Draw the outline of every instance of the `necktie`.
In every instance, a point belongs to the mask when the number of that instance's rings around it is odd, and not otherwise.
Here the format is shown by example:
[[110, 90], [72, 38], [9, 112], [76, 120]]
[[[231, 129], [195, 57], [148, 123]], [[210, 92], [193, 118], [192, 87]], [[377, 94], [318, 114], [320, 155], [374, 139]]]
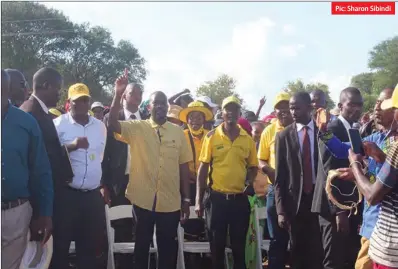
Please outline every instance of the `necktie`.
[[131, 120], [135, 120], [136, 118], [137, 117], [133, 114], [131, 114], [130, 117]]
[[308, 132], [309, 127], [308, 126], [304, 126], [303, 131], [304, 132], [303, 137], [302, 157], [303, 165], [303, 189], [304, 193], [308, 194], [312, 192], [313, 188], [313, 177], [312, 170], [313, 170], [312, 166], [311, 151], [310, 142], [310, 138]]

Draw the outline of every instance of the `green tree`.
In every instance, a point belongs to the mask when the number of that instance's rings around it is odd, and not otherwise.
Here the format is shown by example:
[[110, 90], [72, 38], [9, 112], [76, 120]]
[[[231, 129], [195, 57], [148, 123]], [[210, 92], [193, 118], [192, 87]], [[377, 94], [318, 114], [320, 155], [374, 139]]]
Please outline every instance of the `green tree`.
[[49, 9], [42, 5], [34, 2], [9, 2], [1, 2], [1, 19], [2, 35], [1, 46], [2, 56], [1, 63], [3, 68], [14, 68], [23, 72], [30, 83], [33, 75], [38, 68], [58, 61], [62, 54], [64, 49], [68, 47], [70, 39], [74, 36], [74, 24], [67, 19], [63, 14], [53, 9]]
[[109, 102], [111, 97], [113, 85], [117, 77], [121, 75], [125, 68], [129, 68], [129, 80], [142, 83], [146, 76], [146, 71], [144, 67], [145, 60], [139, 54], [137, 49], [128, 41], [121, 40], [116, 47], [109, 31], [101, 27], [91, 27], [87, 24], [79, 26], [76, 37], [72, 41], [65, 53], [65, 57], [60, 60], [58, 68], [62, 71], [65, 78], [65, 85], [69, 86], [75, 83], [81, 82], [86, 84], [90, 89], [93, 99], [104, 102]]
[[30, 2], [2, 2], [2, 68], [14, 68], [22, 71], [30, 83], [33, 75], [38, 69], [44, 66], [55, 67], [64, 76], [65, 86], [62, 93], [60, 103], [64, 103], [66, 96], [67, 88], [71, 85], [78, 82], [85, 83], [90, 89], [93, 99], [97, 101], [108, 102], [113, 84], [117, 77], [121, 75], [125, 68], [129, 69], [130, 80], [141, 83], [146, 79], [145, 61], [131, 42], [122, 40], [115, 44], [110, 32], [102, 27], [96, 26], [92, 27], [88, 24], [74, 24], [60, 12], [46, 7], [38, 3]]
[[368, 66], [372, 72], [358, 74], [351, 79], [351, 85], [360, 89], [363, 94], [364, 102], [364, 111], [368, 111], [372, 110], [379, 94], [384, 88], [394, 88], [398, 81], [398, 36], [397, 36], [390, 39], [383, 41], [375, 46], [370, 52], [370, 56]]
[[369, 72], [367, 73], [362, 73], [355, 76], [351, 78], [351, 86], [358, 88], [363, 93], [371, 94], [374, 90], [373, 91], [374, 77], [374, 73]]
[[312, 83], [306, 84], [300, 79], [295, 80], [297, 81], [289, 81], [286, 86], [286, 91], [290, 93], [291, 94], [293, 94], [300, 91], [305, 91], [309, 93], [310, 93], [314, 90], [319, 89], [325, 92], [326, 96], [327, 106], [330, 109], [334, 108], [335, 104], [333, 100], [331, 99], [330, 94], [329, 88], [326, 84], [320, 83]]
[[226, 74], [223, 74], [213, 81], [206, 81], [204, 84], [197, 88], [196, 93], [197, 96], [207, 96], [211, 98], [213, 102], [218, 103], [216, 104], [221, 105], [223, 99], [229, 96], [234, 95], [240, 99], [243, 105], [243, 99], [235, 92], [236, 83], [235, 79], [231, 77]]

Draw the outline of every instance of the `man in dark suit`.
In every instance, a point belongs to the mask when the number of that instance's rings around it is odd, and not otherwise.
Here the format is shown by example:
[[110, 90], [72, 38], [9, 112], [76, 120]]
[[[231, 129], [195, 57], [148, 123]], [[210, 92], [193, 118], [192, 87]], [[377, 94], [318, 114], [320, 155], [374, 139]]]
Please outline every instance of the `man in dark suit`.
[[62, 147], [51, 116], [48, 111], [49, 107], [55, 107], [59, 98], [59, 92], [63, 84], [63, 79], [59, 72], [51, 68], [42, 68], [34, 74], [33, 81], [33, 94], [19, 107], [24, 111], [31, 114], [37, 121], [42, 132], [44, 142], [50, 163], [52, 171], [54, 191], [54, 202], [53, 217], [54, 227], [53, 231], [54, 239], [54, 253], [53, 260], [56, 261], [58, 256], [57, 237], [64, 232], [57, 228], [59, 223], [64, 221], [64, 215], [58, 208], [62, 202], [59, 198], [59, 194], [73, 178], [73, 173], [66, 150]]
[[318, 220], [316, 214], [311, 212], [311, 207], [316, 176], [316, 168], [318, 164], [318, 149], [317, 136], [318, 130], [312, 118], [312, 112], [311, 99], [309, 94], [305, 92], [297, 92], [290, 100], [289, 104], [291, 113], [295, 122], [276, 135], [275, 152], [276, 150], [275, 189], [275, 197], [278, 220], [280, 227], [287, 229], [290, 233], [292, 248], [292, 268], [299, 269], [317, 269], [321, 268], [320, 238]]
[[[321, 233], [324, 252], [324, 259], [323, 264], [325, 269], [337, 269], [344, 268], [344, 264], [348, 262], [347, 268], [353, 268], [360, 241], [357, 230], [360, 220], [360, 216], [354, 216], [349, 220], [348, 218], [349, 212], [340, 209], [335, 206], [328, 200], [325, 187], [328, 172], [334, 169], [348, 167], [350, 162], [346, 159], [342, 159], [334, 158], [331, 153], [327, 150], [324, 144], [320, 143], [319, 148], [321, 159], [319, 163], [318, 170], [317, 179], [312, 207], [312, 212], [319, 214], [319, 222]], [[341, 92], [338, 106], [340, 109], [341, 113], [337, 120], [329, 122], [327, 129], [343, 142], [349, 142], [348, 129], [352, 128], [354, 122], [358, 121], [362, 112], [363, 100], [361, 94], [358, 89], [351, 87], [345, 89]], [[341, 193], [348, 194], [352, 192], [355, 186], [352, 182], [336, 180], [333, 184], [338, 187]], [[348, 199], [337, 192], [333, 195], [342, 202]], [[356, 194], [348, 200], [355, 200]]]
[[59, 99], [59, 91], [61, 90], [63, 83], [63, 79], [59, 72], [54, 69], [45, 67], [39, 70], [34, 74], [33, 81], [33, 92], [29, 98], [20, 107], [20, 109], [32, 115], [36, 119], [43, 134], [44, 142], [50, 162], [53, 176], [55, 193], [59, 188], [60, 186], [64, 186], [73, 179], [73, 174], [70, 166], [66, 152], [61, 146], [51, 115], [49, 113], [49, 108], [55, 107]]
[[[126, 188], [129, 181], [130, 165], [130, 159], [128, 145], [115, 139], [113, 133], [108, 131], [107, 139], [102, 166], [103, 171], [102, 182], [107, 188], [110, 193], [111, 206], [124, 205], [128, 205], [132, 203], [125, 197]], [[139, 106], [142, 100], [143, 91], [141, 86], [134, 83], [132, 83], [127, 86], [126, 91], [123, 97], [123, 109], [120, 110], [118, 120], [131, 120], [135, 119], [140, 120], [145, 120], [144, 115], [139, 112]], [[133, 223], [131, 219], [116, 220], [111, 224], [115, 229], [115, 242], [131, 242], [133, 239]], [[128, 268], [131, 264], [125, 254], [119, 260], [122, 268]], [[103, 122], [107, 125], [109, 118], [109, 114], [105, 114]]]

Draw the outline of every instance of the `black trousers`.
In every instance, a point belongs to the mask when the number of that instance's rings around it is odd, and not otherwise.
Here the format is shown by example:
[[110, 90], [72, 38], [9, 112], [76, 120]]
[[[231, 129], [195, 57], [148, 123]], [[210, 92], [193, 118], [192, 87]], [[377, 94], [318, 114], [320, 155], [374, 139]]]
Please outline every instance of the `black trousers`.
[[54, 226], [53, 233], [54, 238], [53, 253], [51, 264], [51, 268], [56, 269], [65, 269], [69, 268], [69, 250], [71, 241], [75, 241], [76, 245], [77, 265], [78, 269], [97, 269], [102, 267], [96, 258], [98, 253], [99, 247], [106, 246], [106, 241], [104, 241], [105, 221], [104, 201], [99, 189], [87, 192], [83, 192], [66, 187], [56, 191], [55, 195], [53, 221]]
[[149, 211], [134, 205], [133, 206], [137, 218], [136, 229], [136, 236], [134, 256], [135, 263], [134, 265], [134, 269], [148, 269], [148, 262], [150, 245], [153, 238], [154, 227], [156, 224], [156, 235], [158, 250], [158, 269], [175, 269], [176, 267], [178, 249], [177, 230], [180, 219], [180, 211], [165, 213]]
[[[133, 234], [133, 219], [121, 219], [119, 220], [112, 221], [111, 225], [115, 230], [115, 242], [130, 242], [134, 241]], [[127, 205], [131, 205], [131, 202], [125, 197], [125, 193], [126, 189], [129, 179], [129, 175], [125, 175], [122, 182], [123, 182], [122, 186], [120, 189], [119, 193], [115, 194], [113, 191], [111, 194], [111, 206]]]
[[211, 215], [211, 220], [208, 228], [207, 226], [212, 258], [212, 269], [224, 269], [225, 251], [227, 236], [229, 231], [231, 246], [234, 261], [233, 266], [234, 269], [246, 269], [245, 258], [246, 237], [250, 218], [250, 205], [246, 195], [241, 195], [227, 199], [223, 194], [212, 192], [210, 195], [210, 206], [206, 214], [207, 216]]
[[300, 206], [298, 213], [291, 221], [291, 229], [290, 234], [292, 247], [291, 251], [292, 257], [292, 269], [322, 269], [322, 255], [323, 253], [320, 235], [320, 231], [317, 214], [311, 212], [312, 198], [312, 194], [307, 195], [302, 193], [302, 196]]
[[324, 217], [319, 214], [319, 222], [324, 253], [323, 264], [323, 269], [340, 269], [344, 268], [345, 258], [344, 260], [345, 254], [348, 250], [347, 240], [350, 234], [348, 234], [337, 232], [336, 219], [336, 215]]

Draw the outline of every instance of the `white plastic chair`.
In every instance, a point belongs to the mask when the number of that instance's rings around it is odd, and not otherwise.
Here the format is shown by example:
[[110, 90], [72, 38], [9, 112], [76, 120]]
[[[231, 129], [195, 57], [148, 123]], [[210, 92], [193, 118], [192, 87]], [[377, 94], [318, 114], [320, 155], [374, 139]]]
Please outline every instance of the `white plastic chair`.
[[261, 269], [263, 268], [262, 263], [262, 250], [266, 250], [267, 251], [269, 250], [270, 240], [264, 240], [263, 237], [263, 230], [260, 225], [260, 220], [266, 220], [267, 216], [267, 211], [266, 207], [259, 207], [255, 204], [254, 210], [255, 216], [254, 225], [256, 236], [256, 241], [257, 249], [256, 247], [257, 255], [256, 267], [257, 269]]
[[[208, 242], [186, 241], [184, 239], [184, 231], [183, 227], [179, 224], [177, 233], [179, 248], [178, 253], [178, 257], [177, 268], [180, 269], [186, 269], [185, 264], [184, 254], [185, 252], [189, 253], [204, 254], [211, 253], [210, 247], [210, 243]], [[197, 219], [199, 218], [196, 213], [195, 211], [195, 207], [191, 205], [190, 210], [190, 215], [189, 219]], [[226, 260], [227, 268], [229, 268], [228, 258], [226, 254]], [[226, 252], [230, 249], [226, 248]]]
[[[121, 254], [133, 253], [135, 248], [135, 242], [126, 242], [114, 243], [114, 235], [115, 233], [114, 228], [111, 227], [111, 221], [120, 219], [131, 218], [136, 218], [133, 215], [133, 209], [132, 205], [122, 205], [109, 208], [109, 206], [105, 204], [105, 209], [106, 227], [107, 231], [109, 255], [108, 256], [108, 269], [115, 269], [114, 253], [123, 253]], [[150, 246], [149, 257], [152, 253], [157, 255], [157, 245], [156, 241], [155, 230], [153, 238], [154, 246]], [[148, 269], [150, 265], [150, 259], [148, 259]]]

